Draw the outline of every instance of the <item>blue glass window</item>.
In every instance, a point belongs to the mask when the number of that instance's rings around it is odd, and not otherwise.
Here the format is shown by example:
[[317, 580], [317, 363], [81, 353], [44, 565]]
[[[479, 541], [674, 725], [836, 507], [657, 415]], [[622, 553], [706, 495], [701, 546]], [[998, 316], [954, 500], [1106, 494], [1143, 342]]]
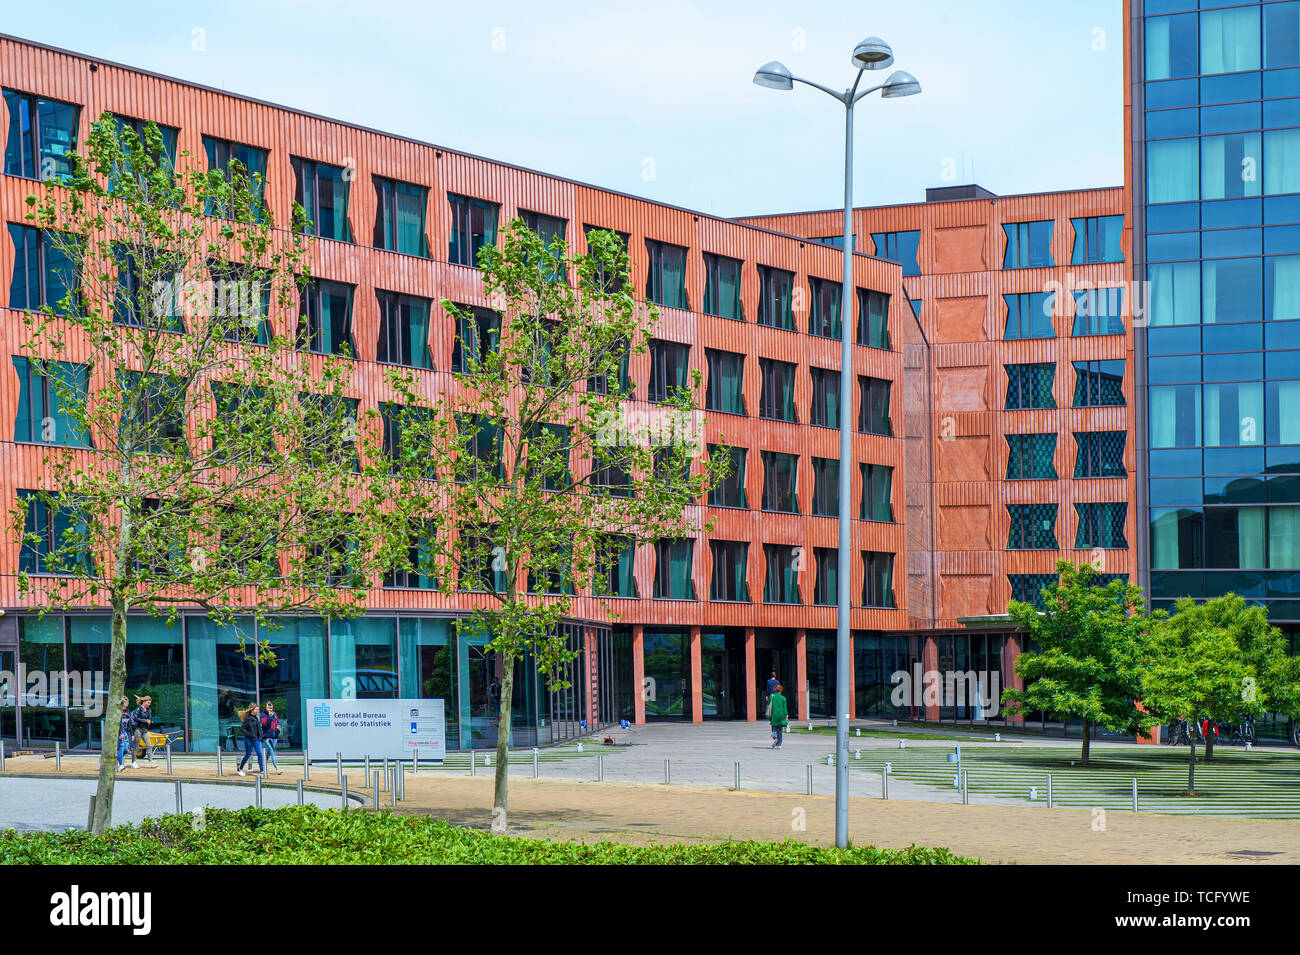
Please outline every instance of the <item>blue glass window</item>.
[[1201, 141], [1201, 199], [1221, 199], [1260, 195], [1259, 167], [1261, 154], [1260, 147], [1261, 133], [1255, 132], [1205, 137]]
[[67, 182], [72, 174], [70, 155], [76, 149], [80, 111], [81, 107], [7, 89], [2, 93], [8, 114], [8, 134], [5, 151], [4, 174], [38, 180], [57, 179]]
[[1078, 522], [1075, 545], [1076, 548], [1098, 547], [1103, 548], [1126, 549], [1125, 525], [1128, 507], [1127, 502], [1099, 502], [1097, 503], [1076, 503], [1075, 507], [1078, 515]]
[[1264, 5], [1264, 68], [1294, 67], [1300, 66], [1300, 2], [1287, 2]]
[[1205, 383], [1203, 387], [1204, 415], [1204, 442], [1206, 446], [1245, 446], [1263, 444], [1265, 435], [1264, 420], [1263, 385], [1260, 381], [1225, 383]]
[[51, 240], [45, 231], [10, 223], [7, 228], [14, 247], [14, 264], [8, 304], [11, 309], [36, 311], [46, 306], [57, 311], [65, 311], [60, 307], [70, 292], [75, 292], [74, 270], [72, 262]]
[[1122, 262], [1121, 237], [1124, 215], [1098, 217], [1076, 218], [1071, 219], [1075, 234], [1075, 238], [1071, 260], [1071, 264], [1106, 263]]
[[1263, 74], [1263, 95], [1265, 99], [1296, 96], [1300, 95], [1300, 69], [1293, 68], [1267, 71]]
[[1201, 111], [1201, 133], [1209, 134], [1257, 130], [1260, 126], [1260, 104], [1256, 102], [1205, 107]]
[[1294, 126], [1300, 126], [1300, 98], [1289, 98], [1287, 99], [1265, 101], [1263, 105], [1263, 119], [1262, 124], [1263, 128]]
[[1198, 568], [1203, 566], [1203, 550], [1204, 528], [1203, 514], [1199, 508], [1171, 508], [1167, 509], [1151, 509], [1151, 555], [1153, 569], [1169, 569]]
[[1198, 106], [1200, 100], [1199, 81], [1193, 78], [1150, 83], [1146, 83], [1146, 104], [1148, 109], [1187, 107]]
[[1122, 477], [1126, 475], [1126, 471], [1123, 458], [1127, 435], [1125, 431], [1096, 432], [1074, 433], [1077, 449], [1074, 477]]
[[1202, 243], [1202, 254], [1207, 257], [1256, 256], [1260, 254], [1262, 249], [1262, 230], [1256, 229], [1245, 229], [1208, 231], [1203, 234]]
[[1007, 294], [1003, 296], [1007, 311], [1004, 334], [1006, 340], [1056, 337], [1052, 324], [1055, 296], [1052, 292], [1035, 293]]
[[1202, 77], [1200, 81], [1200, 99], [1203, 104], [1226, 103], [1260, 99], [1261, 74], [1254, 72], [1243, 72]]
[[1300, 193], [1300, 129], [1267, 130], [1263, 135], [1264, 149], [1264, 193], [1271, 195]]
[[[1150, 448], [1196, 447], [1201, 444], [1201, 415], [1200, 384], [1181, 384], [1166, 386], [1154, 386], [1149, 388], [1149, 422]], [[1198, 460], [1194, 470], [1185, 473], [1196, 473], [1200, 470]], [[1154, 454], [1152, 460], [1153, 474], [1156, 465]]]
[[1149, 313], [1148, 318], [1150, 326], [1162, 326], [1196, 324], [1200, 319], [1200, 268], [1196, 262], [1180, 262], [1167, 264], [1152, 264], [1148, 269], [1149, 290], [1144, 305]]
[[1205, 74], [1233, 73], [1260, 69], [1260, 19], [1257, 5], [1209, 11], [1200, 13], [1200, 73]]
[[1145, 23], [1146, 54], [1145, 59], [1146, 79], [1155, 80], [1194, 76], [1198, 71], [1197, 43], [1198, 29], [1196, 13], [1189, 13], [1173, 16], [1148, 18]]
[[902, 264], [903, 276], [921, 275], [917, 259], [920, 235], [919, 230], [889, 233], [873, 233], [872, 237], [875, 245], [875, 256]]
[[1205, 203], [1201, 208], [1202, 227], [1206, 229], [1219, 229], [1234, 228], [1261, 224], [1261, 200], [1254, 198], [1239, 199]]
[[1201, 355], [1181, 355], [1172, 357], [1152, 357], [1148, 359], [1148, 381], [1152, 384], [1194, 383], [1201, 381]]
[[1051, 241], [1055, 223], [1052, 219], [1039, 221], [1003, 224], [1003, 228], [1007, 239], [1007, 243], [1003, 269], [1043, 267], [1055, 265], [1051, 252]]
[[1004, 405], [1007, 410], [1024, 409], [1050, 409], [1056, 407], [1052, 391], [1055, 369], [1055, 363], [1037, 363], [1008, 365], [1004, 366], [1008, 377], [1008, 385]]
[[1198, 113], [1196, 109], [1187, 108], [1170, 110], [1151, 110], [1146, 115], [1146, 135], [1148, 139], [1159, 139], [1190, 136], [1196, 136], [1200, 130]]
[[1010, 522], [1007, 549], [1057, 549], [1059, 545], [1055, 533], [1055, 525], [1058, 508], [1056, 504], [1012, 504], [1007, 507]]
[[1122, 388], [1125, 369], [1125, 360], [1094, 360], [1073, 362], [1076, 378], [1073, 403], [1075, 407], [1120, 406], [1125, 404]]
[[1072, 334], [1076, 336], [1123, 334], [1125, 330], [1123, 319], [1123, 287], [1077, 290], [1072, 293], [1075, 301], [1075, 317]]
[[1201, 293], [1202, 299], [1202, 320], [1206, 323], [1225, 323], [1259, 321], [1262, 299], [1262, 260], [1251, 258], [1206, 261], [1202, 263]]
[[1148, 233], [1178, 232], [1198, 229], [1200, 225], [1200, 206], [1194, 202], [1154, 206], [1147, 208], [1146, 225]]
[[1147, 146], [1147, 187], [1148, 201], [1153, 204], [1194, 200], [1199, 198], [1199, 148], [1197, 139], [1181, 139], [1150, 142]]

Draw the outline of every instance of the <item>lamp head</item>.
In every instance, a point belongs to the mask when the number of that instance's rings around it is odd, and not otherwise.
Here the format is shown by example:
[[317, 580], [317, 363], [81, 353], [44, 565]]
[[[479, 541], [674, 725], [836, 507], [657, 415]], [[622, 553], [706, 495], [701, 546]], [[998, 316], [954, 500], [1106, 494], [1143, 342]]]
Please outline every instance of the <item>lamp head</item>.
[[790, 90], [794, 87], [791, 72], [780, 61], [770, 61], [759, 68], [754, 75], [753, 82], [757, 85], [762, 87], [780, 90]]
[[851, 63], [854, 67], [865, 70], [877, 70], [884, 69], [893, 64], [894, 60], [890, 45], [879, 37], [871, 36], [859, 42], [853, 52]]
[[882, 98], [896, 98], [915, 95], [921, 92], [921, 86], [918, 80], [908, 72], [899, 70], [890, 75], [882, 89], [881, 94]]

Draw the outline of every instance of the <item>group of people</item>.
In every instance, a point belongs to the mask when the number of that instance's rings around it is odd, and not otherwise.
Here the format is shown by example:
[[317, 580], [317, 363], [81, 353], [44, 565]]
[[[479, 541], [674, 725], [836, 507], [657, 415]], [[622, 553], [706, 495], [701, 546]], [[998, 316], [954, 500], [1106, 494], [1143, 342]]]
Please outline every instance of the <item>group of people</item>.
[[281, 772], [276, 759], [276, 748], [280, 733], [280, 718], [271, 702], [266, 702], [262, 708], [253, 702], [239, 712], [244, 744], [244, 755], [237, 767], [237, 774], [245, 777], [244, 767], [256, 753], [259, 774], [266, 775], [265, 756], [275, 768], [277, 774]]
[[145, 747], [146, 760], [152, 764], [153, 747], [148, 734], [153, 723], [152, 700], [150, 696], [135, 696], [137, 706], [132, 710], [127, 697], [121, 697], [121, 706], [117, 754], [117, 768], [119, 772], [125, 769], [124, 758], [128, 753], [131, 757], [130, 768], [139, 769], [139, 764], [136, 758], [142, 740]]

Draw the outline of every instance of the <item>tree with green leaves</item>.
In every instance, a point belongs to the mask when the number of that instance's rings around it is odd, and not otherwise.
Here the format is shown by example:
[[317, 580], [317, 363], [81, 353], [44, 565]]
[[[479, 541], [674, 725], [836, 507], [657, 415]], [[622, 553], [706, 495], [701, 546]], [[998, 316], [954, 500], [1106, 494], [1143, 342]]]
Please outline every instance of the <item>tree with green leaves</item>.
[[[22, 541], [19, 591], [48, 610], [108, 605], [112, 616], [108, 701], [124, 697], [128, 614], [144, 613], [174, 621], [184, 608], [199, 608], [220, 624], [239, 613], [269, 622], [272, 615], [304, 612], [342, 617], [360, 612], [369, 583], [393, 554], [393, 535], [402, 533], [407, 494], [393, 492], [395, 478], [369, 449], [379, 443], [378, 430], [346, 395], [352, 372], [347, 358], [310, 353], [312, 314], [295, 306], [310, 283], [309, 246], [300, 209], [290, 229], [276, 228], [263, 198], [263, 182], [234, 162], [225, 169], [202, 170], [185, 155], [169, 156], [155, 124], [137, 129], [106, 114], [92, 125], [84, 153], [72, 156], [72, 176], [28, 198], [28, 220], [46, 246], [45, 302], [26, 313], [22, 349], [32, 381], [47, 381], [51, 397], [35, 439], [45, 445], [42, 486], [22, 491], [11, 520]], [[110, 824], [116, 756], [115, 714], [107, 714], [92, 830], [100, 833]], [[268, 644], [243, 649], [250, 660], [275, 663]]]
[[700, 498], [727, 473], [727, 455], [701, 460], [703, 424], [696, 402], [700, 375], [674, 377], [662, 368], [652, 372], [654, 406], [633, 410], [628, 357], [645, 353], [659, 314], [653, 305], [645, 309], [634, 299], [626, 250], [617, 234], [599, 230], [588, 233], [589, 252], [571, 255], [562, 238], [542, 239], [517, 218], [501, 235], [501, 246], [487, 245], [478, 254], [484, 293], [496, 314], [442, 303], [458, 325], [456, 387], [427, 401], [409, 385], [401, 413], [399, 465], [412, 477], [437, 474], [442, 481], [429, 533], [412, 551], [412, 561], [434, 573], [443, 589], [481, 593], [468, 625], [489, 638], [499, 675], [493, 827], [504, 828], [508, 806], [507, 769], [516, 663], [530, 657], [551, 689], [563, 688], [560, 669], [577, 655], [561, 625], [579, 594], [601, 601], [631, 583], [632, 555], [639, 544], [706, 533]]
[[[1195, 723], [1204, 718], [1214, 719], [1230, 713], [1253, 715], [1263, 710], [1264, 698], [1259, 689], [1254, 668], [1248, 661], [1230, 623], [1222, 614], [1229, 603], [1220, 603], [1206, 611], [1191, 598], [1183, 598], [1176, 602], [1173, 614], [1157, 622], [1142, 669], [1142, 697], [1144, 706], [1166, 723], [1186, 721]], [[1189, 754], [1187, 796], [1195, 795], [1196, 734], [1188, 733]]]
[[1081, 762], [1088, 764], [1092, 731], [1095, 726], [1126, 733], [1145, 733], [1155, 720], [1136, 704], [1140, 696], [1139, 664], [1150, 636], [1151, 622], [1144, 609], [1141, 593], [1136, 586], [1118, 579], [1101, 586], [1092, 565], [1075, 567], [1065, 560], [1057, 563], [1058, 580], [1042, 589], [1042, 609], [1021, 601], [1011, 601], [1007, 611], [1027, 638], [1027, 645], [1014, 664], [1025, 688], [1003, 691], [1003, 702], [1009, 714], [1038, 710], [1063, 719], [1080, 719], [1083, 724]]

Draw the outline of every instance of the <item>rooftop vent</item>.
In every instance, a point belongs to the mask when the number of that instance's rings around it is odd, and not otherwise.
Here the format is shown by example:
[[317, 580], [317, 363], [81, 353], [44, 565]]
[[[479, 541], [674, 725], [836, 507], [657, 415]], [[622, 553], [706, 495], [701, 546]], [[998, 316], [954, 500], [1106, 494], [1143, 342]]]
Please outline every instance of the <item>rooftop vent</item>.
[[996, 198], [996, 194], [976, 184], [961, 185], [931, 188], [926, 189], [926, 203], [991, 198]]

